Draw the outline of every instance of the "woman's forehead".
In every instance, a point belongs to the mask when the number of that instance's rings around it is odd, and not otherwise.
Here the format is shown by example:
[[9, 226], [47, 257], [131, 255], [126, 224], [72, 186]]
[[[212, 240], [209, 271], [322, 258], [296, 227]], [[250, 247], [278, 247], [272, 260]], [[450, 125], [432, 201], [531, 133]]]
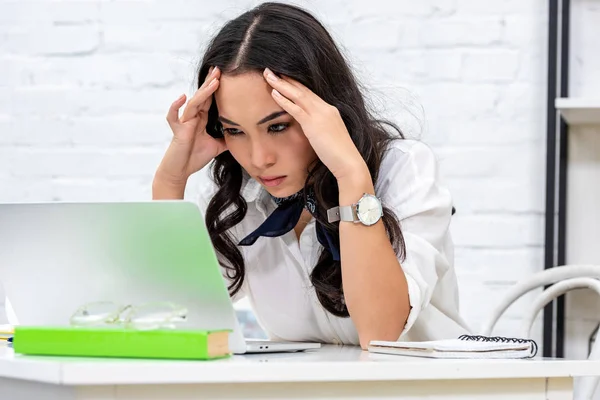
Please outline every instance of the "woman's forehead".
[[220, 115], [239, 124], [243, 124], [250, 123], [254, 124], [266, 115], [282, 109], [273, 99], [271, 95], [271, 87], [260, 73], [246, 73], [239, 75], [222, 75], [220, 81], [219, 87], [215, 93], [215, 97]]

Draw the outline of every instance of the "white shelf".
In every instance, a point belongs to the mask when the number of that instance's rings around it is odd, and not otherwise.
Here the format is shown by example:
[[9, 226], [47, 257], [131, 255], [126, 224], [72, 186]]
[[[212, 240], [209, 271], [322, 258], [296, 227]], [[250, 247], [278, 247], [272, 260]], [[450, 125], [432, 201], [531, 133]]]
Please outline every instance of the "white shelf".
[[577, 124], [600, 124], [600, 98], [555, 98], [555, 106], [559, 111], [568, 124], [574, 125]]

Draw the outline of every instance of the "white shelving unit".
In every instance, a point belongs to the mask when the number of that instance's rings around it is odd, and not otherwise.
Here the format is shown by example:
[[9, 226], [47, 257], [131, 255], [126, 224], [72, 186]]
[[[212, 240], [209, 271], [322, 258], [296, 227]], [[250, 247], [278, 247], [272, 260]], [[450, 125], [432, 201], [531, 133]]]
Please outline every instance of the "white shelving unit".
[[581, 125], [600, 124], [600, 98], [570, 98], [555, 98], [555, 106], [569, 125]]
[[[567, 160], [569, 165], [567, 173], [568, 188], [566, 195], [568, 221], [565, 228], [568, 233], [566, 248], [567, 259], [565, 263], [588, 263], [592, 260], [598, 259], [597, 250], [594, 239], [590, 240], [598, 235], [597, 225], [600, 220], [600, 212], [598, 208], [600, 193], [592, 182], [597, 182], [600, 175], [600, 169], [598, 151], [600, 147], [600, 97], [556, 97], [555, 102], [555, 108], [569, 127], [570, 134], [566, 139], [568, 150]], [[596, 341], [600, 323], [594, 328], [588, 340], [588, 348], [592, 342]], [[582, 337], [581, 333], [574, 333], [574, 328], [565, 327], [566, 331], [571, 331], [571, 335]], [[570, 305], [567, 314], [574, 314], [573, 309], [577, 306]], [[591, 300], [586, 297], [585, 301], [591, 303], [595, 300], [595, 296]], [[589, 325], [584, 330], [592, 329]], [[571, 345], [571, 351], [576, 350]], [[585, 192], [585, 196], [580, 195]]]

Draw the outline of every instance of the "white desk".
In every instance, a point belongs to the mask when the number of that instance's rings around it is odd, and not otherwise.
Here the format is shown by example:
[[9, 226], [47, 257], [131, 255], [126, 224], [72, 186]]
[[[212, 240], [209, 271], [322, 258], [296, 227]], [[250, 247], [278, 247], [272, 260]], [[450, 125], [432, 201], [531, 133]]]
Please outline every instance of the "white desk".
[[11, 349], [0, 348], [0, 399], [84, 399], [89, 400], [132, 399], [280, 399], [284, 398], [339, 399], [423, 399], [466, 400], [470, 399], [553, 400], [572, 399], [573, 376], [600, 375], [600, 361], [536, 360], [435, 360], [371, 354], [354, 347], [325, 346], [320, 350], [306, 353], [235, 356], [225, 360], [202, 362], [152, 361], [35, 357], [14, 355]]

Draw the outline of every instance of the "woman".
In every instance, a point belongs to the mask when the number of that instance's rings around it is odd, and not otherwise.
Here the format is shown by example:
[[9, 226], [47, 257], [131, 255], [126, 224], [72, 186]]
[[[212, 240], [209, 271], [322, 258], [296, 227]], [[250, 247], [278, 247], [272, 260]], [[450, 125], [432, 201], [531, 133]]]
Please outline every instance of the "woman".
[[453, 337], [468, 331], [458, 312], [458, 298], [452, 244], [448, 229], [452, 212], [451, 196], [438, 182], [436, 162], [430, 149], [417, 141], [404, 140], [398, 128], [372, 117], [350, 68], [325, 28], [309, 13], [294, 6], [267, 2], [225, 24], [209, 45], [199, 68], [199, 88], [179, 117], [179, 110], [186, 102], [185, 94], [173, 103], [166, 117], [175, 135], [154, 177], [153, 199], [182, 199], [189, 176], [201, 170], [200, 205], [234, 300], [247, 296], [261, 325], [272, 339], [359, 344], [365, 349], [371, 340], [423, 340]]

